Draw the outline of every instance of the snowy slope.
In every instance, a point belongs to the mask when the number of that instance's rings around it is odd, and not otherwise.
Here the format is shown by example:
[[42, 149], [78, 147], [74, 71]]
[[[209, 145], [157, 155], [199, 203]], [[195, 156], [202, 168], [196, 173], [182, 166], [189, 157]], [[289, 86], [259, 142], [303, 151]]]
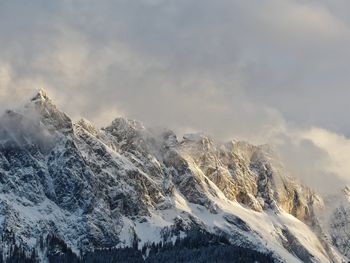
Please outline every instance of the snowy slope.
[[36, 249], [44, 261], [44, 249], [39, 244], [45, 236], [55, 234], [61, 239], [77, 254], [99, 248], [136, 246], [140, 249], [154, 242], [174, 242], [178, 237], [183, 238], [190, 229], [202, 229], [214, 234], [227, 237], [232, 244], [272, 254], [276, 261], [293, 262], [342, 262], [349, 254], [344, 246], [346, 237], [336, 238], [342, 230], [341, 224], [332, 227], [331, 220], [323, 213], [327, 204], [315, 193], [295, 180], [286, 176], [282, 165], [268, 146], [254, 146], [244, 142], [221, 143], [203, 134], [189, 134], [180, 141], [172, 131], [148, 129], [139, 122], [118, 117], [110, 126], [99, 130], [86, 120], [81, 120], [75, 123], [56, 107], [44, 91], [40, 91], [21, 109], [6, 112], [0, 120], [0, 227], [2, 254], [8, 256], [10, 248], [10, 234], [15, 236], [16, 242], [27, 250]]

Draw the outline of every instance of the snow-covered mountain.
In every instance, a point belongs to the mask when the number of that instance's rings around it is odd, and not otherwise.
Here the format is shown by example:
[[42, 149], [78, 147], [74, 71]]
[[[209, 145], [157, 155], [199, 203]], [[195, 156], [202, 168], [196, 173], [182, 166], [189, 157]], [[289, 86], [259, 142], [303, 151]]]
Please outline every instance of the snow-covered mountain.
[[[171, 262], [169, 254], [174, 262], [212, 262], [208, 259], [200, 261], [199, 256], [204, 250], [212, 256], [219, 252], [217, 262], [345, 262], [350, 253], [350, 191], [346, 188], [340, 197], [330, 197], [324, 200], [312, 190], [287, 175], [272, 148], [266, 145], [255, 146], [245, 142], [232, 141], [224, 144], [204, 134], [189, 134], [180, 139], [171, 130], [149, 129], [140, 122], [118, 117], [107, 127], [98, 130], [87, 119], [73, 122], [69, 116], [59, 110], [42, 89], [23, 107], [18, 110], [5, 112], [0, 121], [0, 248], [4, 261], [26, 255], [28, 262], [72, 262], [74, 254], [79, 261], [88, 262], [93, 258], [100, 262], [123, 262], [117, 260], [101, 261], [109, 255], [123, 253], [129, 257], [131, 252], [141, 262]], [[197, 239], [209, 241], [198, 245]], [[72, 258], [68, 261], [63, 261], [66, 255]], [[184, 259], [185, 255], [193, 260]], [[230, 255], [230, 261], [224, 259]]]

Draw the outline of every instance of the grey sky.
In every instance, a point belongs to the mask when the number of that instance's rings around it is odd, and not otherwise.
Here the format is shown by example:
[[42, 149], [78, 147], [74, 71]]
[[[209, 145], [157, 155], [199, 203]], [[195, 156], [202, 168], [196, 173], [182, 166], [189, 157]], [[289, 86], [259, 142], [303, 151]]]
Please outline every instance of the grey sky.
[[[202, 130], [223, 139], [234, 138], [248, 139], [257, 142], [269, 142], [279, 137], [294, 139], [295, 134], [304, 140], [304, 135], [315, 126], [327, 131], [324, 135], [350, 136], [350, 123], [348, 119], [348, 102], [350, 95], [350, 21], [349, 17], [350, 2], [343, 0], [253, 0], [249, 1], [227, 0], [107, 0], [45, 1], [5, 0], [0, 2], [0, 108], [13, 107], [33, 92], [34, 88], [45, 87], [61, 108], [74, 117], [84, 116], [101, 126], [108, 124], [115, 116], [122, 115], [143, 121], [147, 124], [167, 126], [181, 132], [189, 130]], [[282, 143], [284, 149], [289, 143]]]

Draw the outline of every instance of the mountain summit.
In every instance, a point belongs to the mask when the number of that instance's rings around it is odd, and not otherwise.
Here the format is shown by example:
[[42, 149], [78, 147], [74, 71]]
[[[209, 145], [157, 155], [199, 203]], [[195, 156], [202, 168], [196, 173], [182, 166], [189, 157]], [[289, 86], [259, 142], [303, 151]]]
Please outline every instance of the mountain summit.
[[32, 97], [31, 101], [51, 101], [51, 100], [47, 94], [47, 92], [43, 89], [39, 89], [36, 94]]
[[349, 227], [347, 216], [350, 212], [349, 199], [344, 197], [337, 205], [331, 205], [329, 199], [324, 200], [312, 190], [287, 175], [269, 147], [236, 141], [221, 143], [203, 134], [186, 135], [179, 140], [173, 131], [149, 129], [139, 122], [122, 118], [118, 118], [105, 128], [99, 130], [85, 119], [74, 123], [70, 117], [56, 107], [45, 91], [41, 90], [23, 108], [6, 115], [0, 122], [0, 226], [2, 262], [83, 262], [214, 262], [314, 262], [343, 262], [350, 256], [348, 240], [344, 234]]

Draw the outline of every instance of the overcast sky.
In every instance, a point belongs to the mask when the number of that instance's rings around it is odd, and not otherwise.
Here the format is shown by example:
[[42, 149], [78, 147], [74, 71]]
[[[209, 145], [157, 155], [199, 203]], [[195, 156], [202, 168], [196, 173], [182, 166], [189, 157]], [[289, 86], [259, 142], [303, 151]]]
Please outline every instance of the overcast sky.
[[248, 140], [258, 143], [271, 142], [279, 145], [289, 159], [298, 156], [291, 165], [300, 174], [305, 173], [312, 174], [310, 181], [324, 173], [333, 181], [333, 176], [350, 182], [350, 166], [346, 158], [350, 155], [350, 124], [348, 115], [350, 92], [350, 2], [346, 0], [196, 0], [70, 0], [55, 1], [39, 0], [1, 0], [0, 8], [0, 109], [12, 108], [21, 103], [37, 88], [45, 88], [59, 107], [75, 118], [84, 117], [91, 120], [99, 126], [107, 125], [112, 119], [120, 115], [143, 121], [148, 125], [157, 125], [169, 127], [180, 133], [193, 130], [206, 132], [224, 140], [231, 138]]

